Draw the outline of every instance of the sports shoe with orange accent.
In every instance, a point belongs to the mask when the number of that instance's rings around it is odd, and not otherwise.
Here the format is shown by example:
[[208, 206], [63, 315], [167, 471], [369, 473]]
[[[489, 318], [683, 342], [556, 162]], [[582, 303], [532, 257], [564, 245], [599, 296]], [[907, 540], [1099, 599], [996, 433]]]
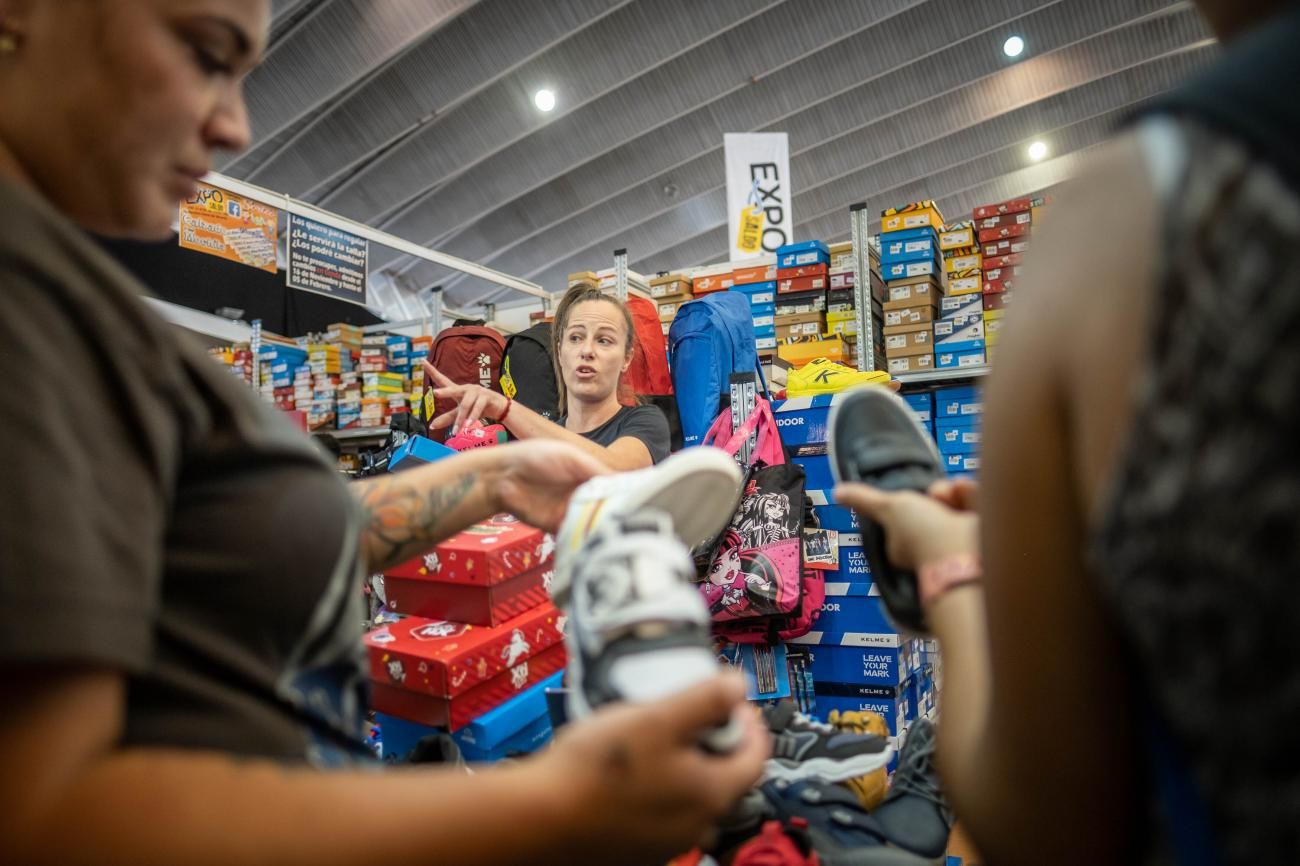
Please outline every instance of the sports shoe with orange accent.
[[[889, 734], [887, 723], [882, 715], [869, 711], [844, 711], [832, 710], [827, 718], [827, 722], [840, 731], [857, 734], [870, 734], [887, 738]], [[865, 810], [871, 811], [882, 802], [888, 789], [889, 779], [887, 769], [882, 767], [867, 774], [847, 780], [842, 784], [854, 793]]]

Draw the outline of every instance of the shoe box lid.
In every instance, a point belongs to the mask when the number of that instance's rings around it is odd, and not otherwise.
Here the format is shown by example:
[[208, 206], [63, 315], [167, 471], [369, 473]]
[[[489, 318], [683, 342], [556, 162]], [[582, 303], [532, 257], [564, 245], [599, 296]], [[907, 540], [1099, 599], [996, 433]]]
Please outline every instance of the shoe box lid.
[[904, 400], [923, 422], [932, 422], [934, 415], [934, 399], [931, 392], [920, 392], [901, 395]]
[[809, 445], [824, 446], [828, 441], [828, 423], [831, 407], [845, 398], [845, 393], [825, 394], [802, 397], [793, 397], [773, 405], [773, 412], [783, 443], [790, 448]]
[[564, 643], [558, 643], [453, 697], [434, 695], [405, 688], [401, 682], [385, 682], [371, 681], [371, 702], [374, 710], [417, 723], [437, 727], [444, 727], [454, 732], [564, 668], [567, 658]]
[[982, 413], [983, 403], [981, 391], [977, 386], [964, 386], [960, 387], [942, 388], [934, 390], [935, 415], [936, 419], [942, 419], [947, 417], [976, 415]]
[[550, 536], [517, 520], [513, 516], [502, 514], [483, 521], [439, 544], [430, 552], [388, 569], [385, 575], [450, 583], [492, 585], [533, 570], [552, 561], [554, 552], [554, 541]]
[[550, 718], [544, 715], [531, 721], [521, 729], [494, 746], [485, 748], [463, 741], [462, 737], [469, 728], [463, 728], [451, 735], [460, 747], [462, 754], [467, 761], [476, 763], [495, 762], [535, 752], [550, 742], [554, 735], [554, 731]]
[[888, 233], [881, 236], [881, 265], [886, 272], [894, 265], [910, 262], [930, 260], [940, 255], [938, 236], [931, 227], [926, 227], [899, 232]]
[[546, 690], [561, 688], [564, 673], [560, 672], [549, 676], [497, 707], [484, 714], [456, 733], [454, 738], [463, 749], [470, 748], [482, 751], [492, 750], [509, 741], [540, 719], [550, 722], [546, 699]]
[[778, 268], [789, 268], [812, 264], [829, 264], [829, 249], [823, 241], [814, 240], [784, 245], [776, 250]]
[[777, 287], [775, 277], [771, 280], [767, 280], [759, 282], [732, 285], [730, 291], [751, 295], [765, 293], [775, 293]]
[[965, 454], [961, 453], [945, 454], [941, 452], [946, 470], [950, 474], [961, 474], [978, 472], [980, 465], [980, 457], [976, 454]]
[[554, 566], [548, 563], [524, 573], [490, 585], [450, 582], [387, 575], [384, 579], [386, 609], [395, 613], [483, 626], [496, 626], [550, 601], [549, 587], [554, 575]]
[[531, 657], [563, 640], [564, 617], [552, 604], [546, 603], [494, 627], [486, 627], [418, 617], [407, 617], [374, 630], [365, 636], [369, 674], [372, 681], [389, 683], [408, 690], [449, 697], [459, 694], [502, 673], [519, 662]]
[[975, 425], [956, 425], [937, 429], [936, 440], [941, 455], [964, 454], [975, 454], [979, 452], [982, 438], [982, 431]]
[[942, 351], [935, 351], [936, 368], [945, 369], [983, 366], [987, 364], [986, 347], [985, 342], [982, 338], [957, 344], [951, 344]]

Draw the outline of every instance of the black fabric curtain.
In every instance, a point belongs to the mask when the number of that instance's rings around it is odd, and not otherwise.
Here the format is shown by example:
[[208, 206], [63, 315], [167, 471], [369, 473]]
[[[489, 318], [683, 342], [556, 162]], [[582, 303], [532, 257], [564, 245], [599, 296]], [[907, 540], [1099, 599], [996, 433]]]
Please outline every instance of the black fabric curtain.
[[164, 300], [210, 313], [221, 307], [244, 309], [246, 322], [260, 317], [266, 330], [286, 336], [299, 336], [310, 331], [322, 331], [326, 325], [339, 322], [361, 326], [383, 321], [363, 307], [321, 295], [287, 288], [283, 269], [274, 274], [183, 248], [174, 239], [161, 243], [145, 243], [101, 239], [101, 243], [158, 297]]

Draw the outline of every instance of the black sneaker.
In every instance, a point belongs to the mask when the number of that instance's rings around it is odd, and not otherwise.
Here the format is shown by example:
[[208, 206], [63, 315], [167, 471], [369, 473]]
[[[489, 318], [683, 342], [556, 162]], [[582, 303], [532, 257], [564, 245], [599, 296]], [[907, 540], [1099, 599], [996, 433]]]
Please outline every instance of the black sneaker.
[[943, 796], [934, 764], [934, 755], [937, 742], [937, 732], [933, 723], [925, 718], [912, 723], [900, 753], [899, 765], [886, 798], [871, 814], [889, 841], [898, 846], [925, 856], [938, 857], [946, 850], [955, 818]]
[[[863, 388], [848, 393], [832, 407], [829, 423], [829, 452], [831, 468], [837, 483], [862, 482], [887, 491], [909, 490], [923, 492], [946, 475], [937, 447], [916, 415], [899, 396], [882, 388]], [[864, 547], [873, 579], [891, 618], [895, 623], [915, 632], [927, 632], [915, 574], [895, 567], [887, 560], [883, 528], [863, 517], [861, 521]]]
[[763, 709], [763, 716], [772, 737], [772, 757], [766, 762], [764, 780], [781, 779], [787, 781], [815, 779], [827, 782], [843, 782], [869, 774], [887, 765], [893, 756], [893, 749], [888, 739], [874, 734], [847, 733], [800, 714], [792, 701], [787, 700]]
[[943, 862], [942, 858], [924, 857], [892, 845], [881, 829], [861, 806], [853, 794], [841, 786], [814, 781], [790, 782], [778, 780], [764, 783], [761, 788], [775, 818], [784, 824], [797, 821], [805, 828], [822, 866], [937, 866]]

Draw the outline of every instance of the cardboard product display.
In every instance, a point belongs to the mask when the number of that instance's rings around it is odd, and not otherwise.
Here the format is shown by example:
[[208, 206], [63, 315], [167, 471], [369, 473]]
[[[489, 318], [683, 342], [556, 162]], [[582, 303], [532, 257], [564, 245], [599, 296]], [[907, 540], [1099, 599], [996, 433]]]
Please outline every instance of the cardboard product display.
[[982, 263], [982, 256], [978, 253], [969, 254], [949, 257], [944, 260], [944, 265], [945, 271], [949, 274], [981, 269]]
[[484, 627], [448, 621], [409, 616], [378, 628], [365, 635], [370, 680], [435, 696], [452, 697], [461, 694], [505, 672], [510, 668], [563, 641], [564, 616], [548, 602], [494, 627]]
[[797, 315], [825, 312], [827, 308], [827, 293], [822, 291], [815, 291], [810, 293], [783, 295], [778, 297], [774, 305], [774, 314], [778, 316]]
[[749, 298], [751, 305], [770, 304], [775, 300], [776, 292], [776, 281], [768, 281], [767, 282], [738, 285], [733, 285], [730, 290], [744, 295]]
[[883, 323], [886, 328], [935, 322], [937, 308], [930, 304], [926, 303], [920, 305], [884, 311]]
[[1034, 201], [1025, 197], [994, 204], [980, 206], [973, 209], [973, 219], [978, 220], [1009, 214], [1029, 211]]
[[827, 286], [827, 279], [826, 275], [777, 280], [777, 294], [786, 294], [804, 293], [816, 290], [825, 290]]
[[756, 351], [763, 352], [769, 352], [775, 350], [778, 344], [775, 337], [770, 337], [760, 338], [756, 337], [755, 342]]
[[829, 264], [829, 249], [826, 244], [820, 241], [806, 241], [782, 246], [776, 250], [777, 266], [780, 269], [800, 267], [806, 265]]
[[994, 257], [1016, 254], [1023, 254], [1028, 248], [1028, 238], [1021, 238], [1017, 239], [1004, 239], [982, 245], [982, 252], [986, 259]]
[[762, 333], [763, 329], [769, 329], [774, 328], [777, 324], [776, 317], [773, 312], [756, 313], [755, 312], [752, 317], [756, 338], [763, 336], [770, 336], [774, 334]]
[[809, 277], [827, 277], [829, 268], [826, 264], [815, 264], [795, 267], [778, 269], [776, 278], [778, 282]]
[[1021, 211], [1013, 213], [988, 217], [977, 220], [976, 225], [977, 230], [985, 230], [1017, 225], [1028, 225], [1032, 223], [1032, 215], [1030, 211]]
[[887, 358], [887, 371], [892, 375], [899, 375], [934, 370], [934, 358], [933, 354]]
[[735, 269], [733, 273], [733, 286], [747, 285], [757, 283], [771, 282], [777, 280], [777, 269], [774, 259], [771, 264], [756, 266], [749, 266]]
[[934, 353], [934, 340], [931, 323], [920, 323], [895, 326], [884, 328], [885, 356], [890, 359], [900, 357]]
[[998, 280], [984, 280], [982, 290], [984, 294], [995, 294], [1011, 290], [1015, 288], [1016, 282], [1016, 278], [1009, 278]]
[[900, 281], [891, 284], [888, 289], [888, 298], [883, 306], [885, 311], [919, 305], [926, 303], [937, 306], [943, 294], [942, 287], [932, 278], [927, 276]]
[[1012, 253], [1010, 254], [983, 258], [982, 267], [985, 271], [1018, 266], [1022, 263], [1023, 257], [1023, 253]]
[[938, 231], [944, 230], [943, 219], [933, 200], [925, 200], [882, 211], [881, 233], [929, 226]]
[[567, 662], [564, 644], [560, 642], [523, 661], [518, 662], [501, 673], [454, 697], [437, 696], [408, 689], [401, 683], [371, 681], [371, 705], [374, 710], [420, 724], [457, 730], [489, 711], [505, 703], [530, 687], [562, 670]]
[[1003, 240], [1021, 238], [1030, 234], [1031, 227], [1029, 223], [979, 230], [977, 236], [981, 244], [986, 244]]
[[940, 250], [945, 252], [970, 249], [977, 245], [973, 224], [969, 221], [965, 221], [948, 227], [939, 234], [939, 242]]

